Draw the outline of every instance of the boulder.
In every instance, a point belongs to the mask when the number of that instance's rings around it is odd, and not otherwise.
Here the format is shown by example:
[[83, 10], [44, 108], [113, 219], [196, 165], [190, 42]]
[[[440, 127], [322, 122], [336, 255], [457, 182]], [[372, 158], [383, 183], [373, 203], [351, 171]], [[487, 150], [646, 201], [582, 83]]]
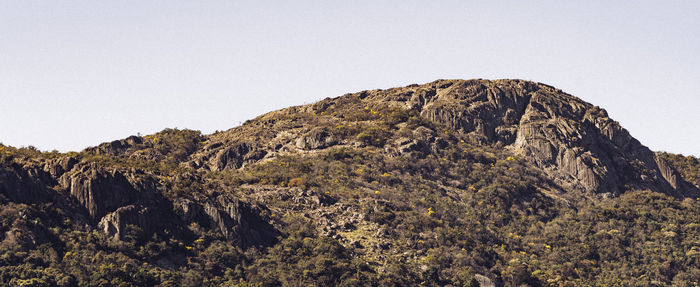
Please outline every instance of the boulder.
[[75, 165], [78, 161], [73, 157], [68, 156], [49, 160], [44, 164], [44, 171], [50, 174], [52, 177], [57, 178], [66, 172], [71, 170]]
[[319, 149], [331, 146], [335, 144], [336, 140], [334, 136], [325, 129], [317, 127], [318, 128], [314, 128], [306, 134], [298, 138], [296, 142], [296, 146], [301, 149], [309, 150], [314, 149]]
[[252, 162], [262, 159], [267, 153], [266, 151], [258, 148], [254, 145], [246, 142], [240, 142], [227, 147], [220, 148], [213, 159], [212, 169], [217, 170], [232, 169], [236, 169], [240, 168], [246, 164]]
[[159, 218], [152, 209], [146, 207], [135, 205], [128, 205], [119, 208], [101, 218], [98, 224], [98, 229], [108, 236], [110, 239], [119, 241], [124, 240], [127, 233], [127, 225], [131, 225], [138, 228], [136, 235], [140, 235], [149, 234], [155, 231]]

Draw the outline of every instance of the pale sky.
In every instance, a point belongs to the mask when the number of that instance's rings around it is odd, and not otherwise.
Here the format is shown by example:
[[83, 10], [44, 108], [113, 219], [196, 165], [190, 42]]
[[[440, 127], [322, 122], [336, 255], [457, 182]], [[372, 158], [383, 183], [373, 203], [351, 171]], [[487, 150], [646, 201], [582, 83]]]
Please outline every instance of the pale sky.
[[33, 145], [42, 150], [76, 150], [139, 133], [148, 134], [170, 127], [197, 129], [207, 134], [236, 126], [241, 122], [268, 111], [368, 89], [387, 88], [431, 81], [442, 78], [485, 79], [517, 78], [550, 84], [604, 109], [643, 143], [653, 149], [700, 156], [700, 1], [304, 1], [58, 1], [0, 0], [0, 142], [17, 147]]

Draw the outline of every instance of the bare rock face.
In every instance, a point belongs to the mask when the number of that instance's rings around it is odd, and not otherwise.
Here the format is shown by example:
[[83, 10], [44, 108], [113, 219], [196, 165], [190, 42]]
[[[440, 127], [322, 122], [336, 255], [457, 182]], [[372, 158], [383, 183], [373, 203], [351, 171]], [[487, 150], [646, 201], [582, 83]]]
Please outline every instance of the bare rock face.
[[266, 155], [266, 151], [261, 149], [256, 148], [253, 144], [242, 142], [219, 150], [213, 159], [213, 170], [236, 169], [240, 168], [247, 163], [261, 159]]
[[98, 229], [114, 241], [124, 240], [129, 235], [141, 238], [150, 234], [160, 232], [166, 229], [175, 230], [189, 225], [194, 222], [211, 229], [219, 231], [224, 238], [243, 248], [254, 246], [268, 246], [276, 242], [276, 238], [279, 234], [273, 227], [259, 216], [262, 207], [248, 204], [228, 195], [221, 195], [212, 201], [203, 199], [203, 204], [187, 199], [179, 199], [171, 205], [149, 201], [153, 205], [148, 206], [139, 203], [122, 206], [102, 217], [97, 225]]
[[25, 203], [35, 203], [50, 200], [51, 197], [46, 187], [45, 183], [47, 176], [42, 170], [35, 168], [22, 169], [18, 167], [0, 166], [0, 194], [3, 194], [13, 201]]
[[496, 285], [491, 279], [483, 275], [479, 274], [475, 274], [474, 276], [474, 280], [478, 283], [479, 287], [495, 287]]
[[443, 148], [448, 144], [436, 136], [435, 131], [421, 126], [414, 130], [410, 138], [404, 137], [398, 138], [394, 143], [394, 145], [398, 154], [409, 155], [414, 157], [423, 158], [432, 152], [435, 152]]
[[62, 186], [68, 190], [71, 196], [77, 200], [88, 212], [93, 219], [98, 219], [120, 207], [127, 205], [135, 201], [139, 196], [138, 192], [130, 181], [120, 171], [107, 171], [93, 164], [76, 168], [73, 172], [64, 174], [59, 180]]
[[148, 234], [154, 231], [158, 223], [158, 217], [152, 209], [146, 207], [134, 205], [128, 205], [119, 208], [113, 212], [106, 215], [98, 222], [98, 229], [108, 236], [110, 238], [114, 240], [124, 240], [127, 230], [127, 225], [139, 228], [138, 232], [142, 234]]
[[44, 171], [49, 173], [52, 177], [57, 178], [66, 172], [70, 171], [74, 167], [77, 161], [74, 157], [67, 156], [69, 157], [63, 157], [56, 159], [48, 160], [44, 165]]
[[258, 205], [254, 206], [239, 200], [227, 194], [218, 196], [215, 200], [200, 204], [188, 199], [179, 200], [174, 206], [175, 212], [183, 223], [197, 222], [208, 223], [209, 227], [217, 230], [227, 239], [244, 248], [252, 246], [268, 246], [276, 242], [276, 238], [279, 234], [274, 227], [262, 219], [260, 215], [262, 207]]
[[683, 179], [678, 171], [677, 171], [665, 160], [655, 153], [654, 156], [655, 160], [663, 177], [671, 186], [677, 192], [676, 196], [687, 196], [695, 198], [700, 197], [700, 190], [691, 183], [684, 180]]
[[188, 199], [179, 199], [174, 205], [174, 210], [177, 215], [182, 221], [187, 223], [195, 221], [200, 214], [202, 210], [202, 206]]
[[[426, 85], [381, 91], [365, 97], [370, 100], [386, 100], [419, 111], [421, 115], [431, 120], [445, 125], [456, 132], [463, 134], [475, 143], [500, 145], [522, 154], [550, 175], [561, 185], [588, 192], [617, 194], [630, 188], [650, 189], [678, 196], [692, 196], [698, 192], [682, 181], [668, 165], [658, 162], [654, 153], [640, 143], [601, 109], [547, 85], [519, 80], [500, 80], [496, 81], [478, 80], [440, 80]], [[404, 146], [407, 151], [416, 144]]]
[[[510, 87], [509, 89], [497, 90], [480, 83], [482, 81], [463, 81], [455, 82], [436, 83], [435, 87], [421, 92], [417, 99], [411, 99], [413, 108], [419, 109], [422, 115], [429, 119], [445, 124], [456, 131], [470, 135], [475, 142], [500, 142], [504, 144], [512, 143], [515, 139], [515, 135], [519, 120], [529, 103], [530, 99], [529, 91], [535, 87], [535, 83], [523, 82], [519, 85]], [[484, 80], [486, 84], [491, 83]]]
[[250, 205], [226, 194], [218, 196], [213, 200], [202, 198], [196, 201], [182, 198], [173, 202], [158, 195], [159, 188], [151, 180], [135, 171], [127, 172], [105, 170], [94, 164], [78, 164], [73, 170], [61, 176], [59, 182], [68, 192], [87, 212], [99, 230], [115, 241], [124, 240], [128, 233], [138, 237], [167, 230], [175, 231], [194, 222], [203, 223], [211, 229], [217, 230], [227, 239], [244, 248], [251, 246], [268, 246], [276, 241], [277, 231], [259, 216], [262, 207]]
[[310, 132], [305, 135], [298, 138], [296, 142], [296, 146], [301, 149], [311, 150], [312, 149], [319, 149], [327, 147], [334, 145], [336, 141], [332, 134], [331, 134], [326, 130], [322, 128], [313, 128]]
[[278, 234], [273, 227], [263, 220], [259, 215], [259, 207], [254, 207], [246, 203], [225, 195], [218, 197], [215, 205], [206, 204], [203, 209], [206, 215], [218, 226], [220, 231], [226, 238], [235, 242], [240, 246], [244, 248], [251, 246], [268, 246], [274, 243]]
[[121, 140], [117, 140], [99, 145], [99, 146], [87, 148], [85, 151], [90, 152], [97, 154], [116, 155], [121, 154], [131, 147], [143, 143], [143, 138], [136, 136], [132, 136]]

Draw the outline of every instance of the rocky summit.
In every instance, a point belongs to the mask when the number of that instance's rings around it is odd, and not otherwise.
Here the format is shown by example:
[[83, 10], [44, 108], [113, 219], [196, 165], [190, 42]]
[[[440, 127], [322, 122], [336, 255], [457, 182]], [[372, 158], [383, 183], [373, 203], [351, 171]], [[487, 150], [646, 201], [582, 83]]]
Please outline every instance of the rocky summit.
[[369, 90], [267, 113], [229, 130], [208, 135], [192, 130], [167, 129], [153, 135], [129, 137], [75, 152], [61, 153], [0, 145], [0, 283], [9, 286], [421, 286], [697, 286], [700, 275], [700, 160], [693, 157], [650, 151], [602, 109], [548, 85], [520, 80], [478, 80], [438, 80], [427, 84], [380, 90]]

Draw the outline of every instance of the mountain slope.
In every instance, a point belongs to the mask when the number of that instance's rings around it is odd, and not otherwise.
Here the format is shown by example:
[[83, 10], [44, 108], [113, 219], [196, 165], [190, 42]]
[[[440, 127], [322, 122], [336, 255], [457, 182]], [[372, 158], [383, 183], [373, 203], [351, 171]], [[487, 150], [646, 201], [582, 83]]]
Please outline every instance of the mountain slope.
[[248, 283], [266, 285], [467, 285], [492, 283], [505, 286], [671, 284], [693, 286], [700, 277], [700, 239], [698, 192], [686, 165], [678, 165], [685, 173], [678, 173], [670, 163], [679, 163], [672, 155], [652, 153], [600, 109], [552, 87], [522, 80], [440, 80], [423, 85], [356, 93], [268, 113], [235, 128], [210, 135], [188, 130], [165, 130], [157, 134], [106, 143], [77, 153], [55, 154], [1, 146], [0, 189], [2, 207], [0, 282], [41, 286], [158, 285], [232, 285]]

